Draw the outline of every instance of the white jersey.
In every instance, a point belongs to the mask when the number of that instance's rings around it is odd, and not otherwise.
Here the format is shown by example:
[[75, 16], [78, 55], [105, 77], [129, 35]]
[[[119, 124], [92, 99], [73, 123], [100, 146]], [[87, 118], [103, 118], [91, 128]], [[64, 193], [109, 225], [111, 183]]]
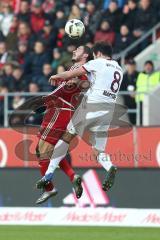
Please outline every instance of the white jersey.
[[91, 83], [91, 87], [90, 88], [86, 93], [88, 97], [88, 102], [115, 102], [118, 93], [120, 88], [121, 83], [123, 78], [123, 74], [122, 69], [119, 65], [115, 60], [107, 60], [104, 58], [96, 58], [98, 59], [92, 60], [83, 65], [87, 72], [88, 78]]

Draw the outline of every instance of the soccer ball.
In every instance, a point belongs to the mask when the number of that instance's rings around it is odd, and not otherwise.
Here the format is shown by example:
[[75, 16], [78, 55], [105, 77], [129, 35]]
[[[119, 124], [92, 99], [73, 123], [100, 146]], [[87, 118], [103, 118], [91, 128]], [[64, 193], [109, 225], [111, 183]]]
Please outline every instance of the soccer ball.
[[67, 22], [65, 26], [65, 31], [68, 36], [73, 39], [77, 39], [81, 37], [84, 33], [85, 31], [85, 27], [82, 21], [81, 21], [77, 19], [73, 19], [68, 21]]

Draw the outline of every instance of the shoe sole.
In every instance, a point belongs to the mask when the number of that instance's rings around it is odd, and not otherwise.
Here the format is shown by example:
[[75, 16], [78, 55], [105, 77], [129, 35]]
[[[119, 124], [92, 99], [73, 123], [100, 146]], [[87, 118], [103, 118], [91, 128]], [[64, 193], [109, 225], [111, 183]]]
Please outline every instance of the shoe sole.
[[45, 202], [50, 198], [57, 195], [58, 193], [58, 191], [55, 192], [54, 191], [51, 195], [47, 195], [49, 196], [41, 200], [37, 200], [36, 203], [37, 204], [41, 204]]
[[115, 166], [111, 171], [107, 177], [106, 181], [105, 179], [103, 185], [102, 184], [102, 188], [104, 191], [108, 191], [113, 185], [115, 180], [115, 176], [117, 171], [117, 169]]
[[81, 186], [82, 181], [81, 177], [78, 177], [75, 182], [74, 184], [75, 184], [78, 189], [78, 191], [75, 191], [77, 199], [79, 199], [82, 195], [83, 191], [82, 184]]

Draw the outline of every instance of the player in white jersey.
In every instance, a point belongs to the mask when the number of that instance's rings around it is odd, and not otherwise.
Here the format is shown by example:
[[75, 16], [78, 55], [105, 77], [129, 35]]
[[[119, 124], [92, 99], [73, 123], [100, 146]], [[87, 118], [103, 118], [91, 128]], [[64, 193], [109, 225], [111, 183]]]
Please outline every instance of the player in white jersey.
[[98, 153], [97, 159], [100, 164], [107, 170], [107, 175], [103, 183], [103, 190], [108, 191], [113, 184], [117, 168], [113, 166], [105, 151], [107, 140], [107, 132], [113, 117], [114, 107], [119, 89], [122, 81], [123, 75], [122, 69], [116, 61], [111, 59], [112, 54], [112, 50], [111, 46], [105, 43], [101, 42], [94, 45], [93, 50], [94, 60], [89, 61], [81, 67], [71, 72], [65, 72], [51, 77], [50, 80], [51, 82], [56, 80], [60, 78], [66, 79], [73, 78], [80, 76], [87, 73], [89, 81], [91, 82], [91, 85], [80, 105], [75, 112], [67, 128], [68, 130], [63, 136], [63, 140], [59, 140], [56, 146], [53, 154], [47, 171], [45, 176], [38, 182], [43, 186], [51, 181], [54, 172], [62, 158], [66, 155], [69, 147], [69, 143], [76, 134], [83, 136], [84, 131], [88, 130], [90, 133], [90, 142], [92, 146]]

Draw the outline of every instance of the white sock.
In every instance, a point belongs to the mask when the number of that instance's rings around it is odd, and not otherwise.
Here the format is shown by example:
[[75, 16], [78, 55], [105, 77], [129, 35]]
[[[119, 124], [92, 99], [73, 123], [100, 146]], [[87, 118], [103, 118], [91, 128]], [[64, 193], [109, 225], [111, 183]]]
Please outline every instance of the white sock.
[[110, 170], [111, 166], [113, 166], [111, 160], [110, 161], [110, 156], [108, 154], [104, 153], [100, 153], [97, 158], [98, 162], [108, 171]]
[[50, 160], [50, 163], [47, 170], [45, 175], [51, 173], [53, 173], [57, 167], [58, 167], [61, 160], [65, 157], [67, 153], [69, 148], [69, 144], [63, 141], [64, 140], [59, 140], [55, 146], [53, 154]]

